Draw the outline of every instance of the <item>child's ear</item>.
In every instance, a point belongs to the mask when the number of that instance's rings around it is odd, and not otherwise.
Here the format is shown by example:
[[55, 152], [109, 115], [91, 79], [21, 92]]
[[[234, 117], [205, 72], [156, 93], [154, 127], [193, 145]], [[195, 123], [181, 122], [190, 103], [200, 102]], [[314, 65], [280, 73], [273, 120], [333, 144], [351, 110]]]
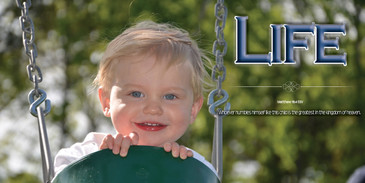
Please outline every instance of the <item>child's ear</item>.
[[98, 92], [100, 102], [102, 106], [103, 113], [106, 117], [110, 117], [110, 100], [109, 95], [105, 92], [107, 91], [103, 90], [103, 87], [99, 87]]
[[194, 102], [192, 107], [191, 118], [190, 124], [192, 124], [195, 120], [202, 106], [204, 100], [203, 97], [199, 97], [201, 98], [196, 99]]

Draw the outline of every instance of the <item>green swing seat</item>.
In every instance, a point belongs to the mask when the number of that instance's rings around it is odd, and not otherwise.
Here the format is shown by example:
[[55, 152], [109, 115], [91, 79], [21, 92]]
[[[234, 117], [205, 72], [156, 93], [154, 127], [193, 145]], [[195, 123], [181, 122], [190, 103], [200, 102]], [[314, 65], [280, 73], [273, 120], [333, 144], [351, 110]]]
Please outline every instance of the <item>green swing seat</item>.
[[213, 171], [197, 159], [193, 158], [188, 158], [184, 160], [172, 157], [171, 153], [165, 152], [161, 147], [143, 146], [131, 146], [128, 153], [128, 156], [124, 158], [118, 155], [114, 155], [110, 149], [102, 150], [91, 154], [71, 164], [58, 174], [53, 181], [53, 183], [220, 183], [219, 179]]

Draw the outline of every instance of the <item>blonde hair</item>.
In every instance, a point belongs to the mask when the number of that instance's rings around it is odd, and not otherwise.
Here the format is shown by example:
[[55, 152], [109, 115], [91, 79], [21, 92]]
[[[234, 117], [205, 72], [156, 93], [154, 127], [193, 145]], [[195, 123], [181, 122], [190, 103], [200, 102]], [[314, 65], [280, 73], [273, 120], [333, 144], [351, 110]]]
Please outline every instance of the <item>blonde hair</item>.
[[112, 85], [114, 75], [113, 74], [113, 64], [121, 57], [142, 56], [140, 55], [152, 54], [156, 56], [156, 60], [168, 60], [170, 65], [184, 61], [190, 61], [192, 68], [192, 82], [191, 80], [194, 95], [194, 99], [202, 97], [204, 91], [206, 91], [205, 87], [209, 86], [209, 75], [205, 69], [205, 65], [203, 59], [209, 63], [210, 63], [209, 59], [206, 56], [198, 47], [195, 41], [192, 40], [186, 31], [175, 27], [169, 24], [160, 24], [150, 21], [143, 21], [127, 29], [108, 44], [100, 63], [98, 73], [94, 81], [95, 85], [103, 87], [105, 92], [110, 93], [110, 89]]

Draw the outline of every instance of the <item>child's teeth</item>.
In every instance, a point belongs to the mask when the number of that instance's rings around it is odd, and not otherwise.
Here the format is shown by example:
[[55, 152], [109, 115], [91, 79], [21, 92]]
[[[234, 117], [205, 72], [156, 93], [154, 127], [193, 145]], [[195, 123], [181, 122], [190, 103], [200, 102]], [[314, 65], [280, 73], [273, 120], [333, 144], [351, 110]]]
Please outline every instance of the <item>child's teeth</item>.
[[151, 126], [158, 126], [158, 124], [152, 123], [145, 123], [146, 125]]

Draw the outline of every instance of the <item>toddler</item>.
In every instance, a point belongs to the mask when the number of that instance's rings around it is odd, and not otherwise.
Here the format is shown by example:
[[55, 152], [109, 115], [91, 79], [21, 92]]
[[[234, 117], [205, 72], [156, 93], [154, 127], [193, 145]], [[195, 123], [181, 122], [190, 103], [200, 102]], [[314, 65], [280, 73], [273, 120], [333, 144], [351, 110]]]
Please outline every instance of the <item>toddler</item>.
[[209, 77], [205, 70], [202, 58], [206, 58], [195, 42], [191, 40], [187, 32], [167, 24], [158, 24], [150, 21], [146, 21], [129, 28], [109, 43], [102, 58], [98, 74], [94, 82], [98, 87], [98, 93], [104, 116], [110, 117], [117, 134], [89, 133], [83, 142], [74, 144], [70, 148], [60, 149], [55, 158], [55, 168], [56, 174], [68, 165], [86, 155], [102, 149], [111, 149], [114, 154], [119, 154], [123, 157], [127, 156], [128, 150], [131, 145], [142, 145], [163, 147], [166, 152], [171, 152], [173, 157], [184, 159], [191, 157], [198, 159], [210, 168], [216, 173], [212, 165], [196, 152], [175, 142], [185, 133], [189, 125], [193, 123], [202, 106], [203, 100], [204, 80]]

